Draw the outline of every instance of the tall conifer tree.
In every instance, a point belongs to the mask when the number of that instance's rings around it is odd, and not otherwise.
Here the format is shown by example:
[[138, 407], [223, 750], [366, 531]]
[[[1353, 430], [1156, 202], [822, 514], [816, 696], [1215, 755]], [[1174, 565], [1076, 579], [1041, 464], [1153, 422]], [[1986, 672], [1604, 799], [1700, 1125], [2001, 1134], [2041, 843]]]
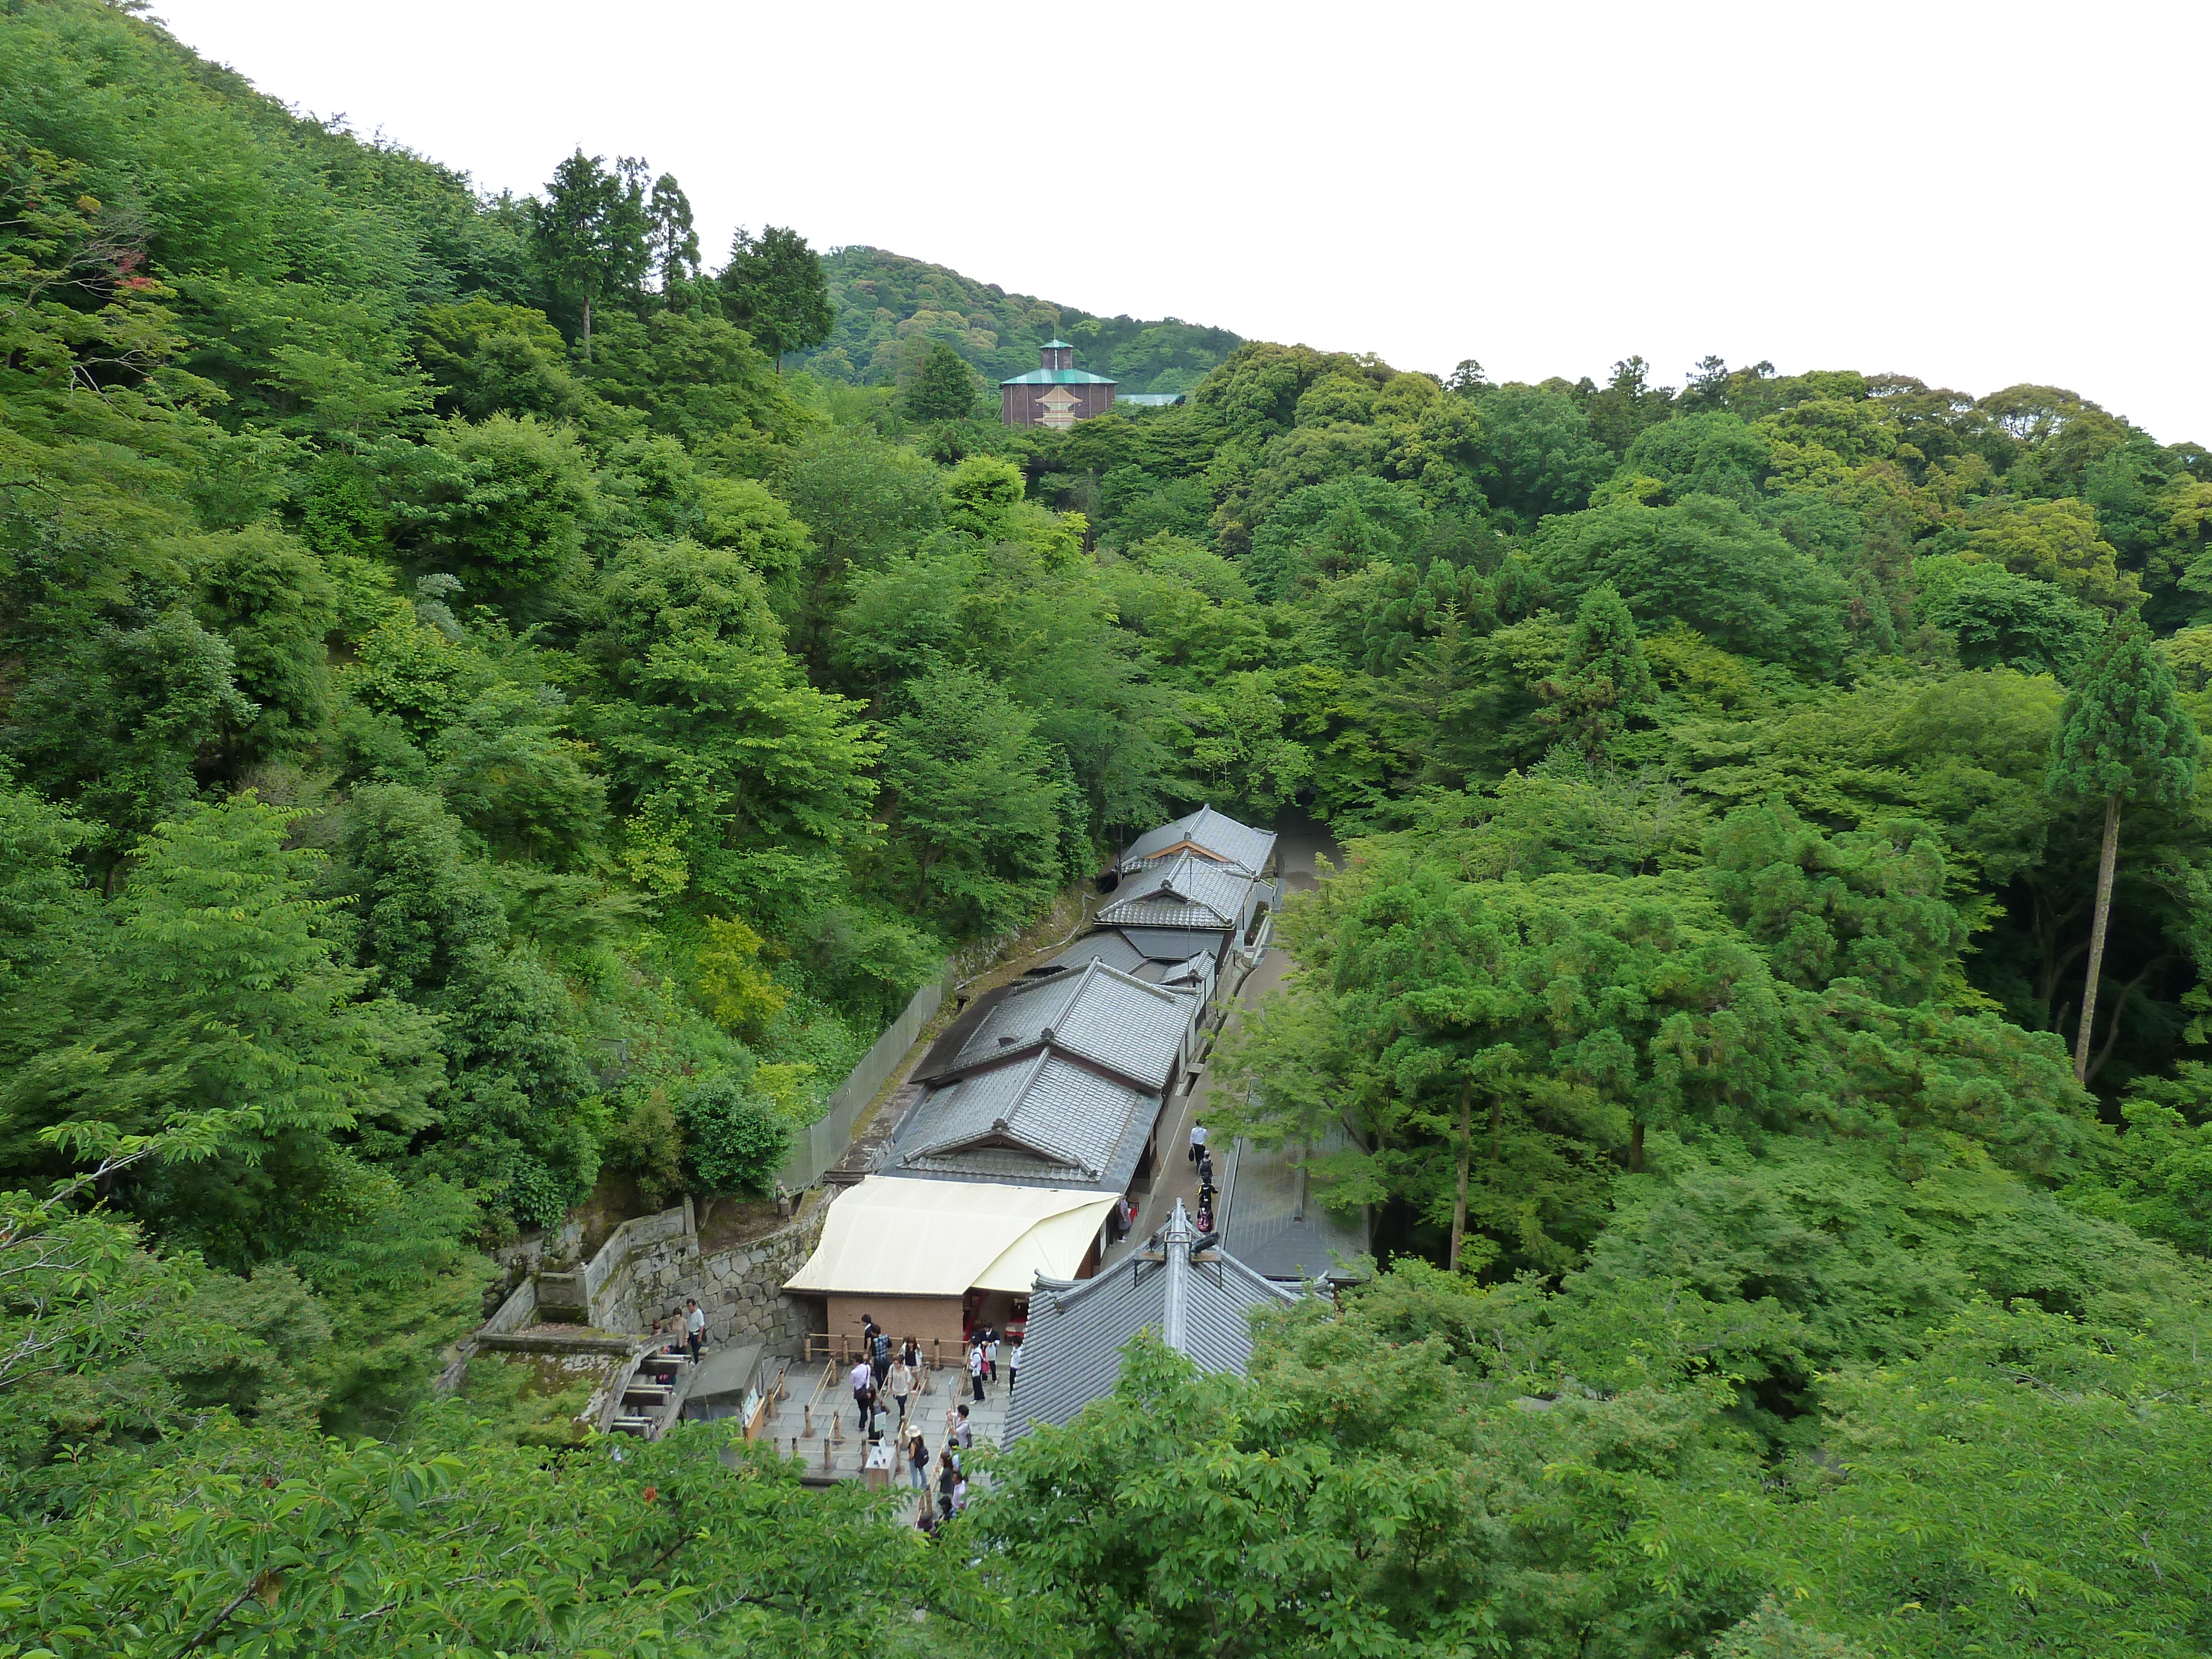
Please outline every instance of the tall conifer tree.
[[2140, 622], [2130, 616], [2112, 623], [2095, 661], [2066, 699], [2045, 787], [2054, 794], [2084, 801], [2102, 800], [2104, 822], [2084, 995], [2075, 1049], [2075, 1078], [2085, 1084], [2114, 879], [2122, 801], [2146, 798], [2171, 805], [2188, 798], [2196, 786], [2200, 743], [2194, 724], [2179, 702], [2174, 678]]

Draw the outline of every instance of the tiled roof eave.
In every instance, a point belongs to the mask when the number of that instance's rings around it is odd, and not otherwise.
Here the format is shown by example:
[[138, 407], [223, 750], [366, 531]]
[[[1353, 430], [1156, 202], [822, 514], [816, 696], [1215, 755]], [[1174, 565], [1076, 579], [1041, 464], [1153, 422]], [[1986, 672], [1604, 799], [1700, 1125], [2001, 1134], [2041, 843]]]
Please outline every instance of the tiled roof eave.
[[1119, 385], [1115, 379], [1078, 369], [1040, 369], [1003, 380], [999, 383], [1003, 386], [1057, 385], [1096, 385], [1111, 386]]

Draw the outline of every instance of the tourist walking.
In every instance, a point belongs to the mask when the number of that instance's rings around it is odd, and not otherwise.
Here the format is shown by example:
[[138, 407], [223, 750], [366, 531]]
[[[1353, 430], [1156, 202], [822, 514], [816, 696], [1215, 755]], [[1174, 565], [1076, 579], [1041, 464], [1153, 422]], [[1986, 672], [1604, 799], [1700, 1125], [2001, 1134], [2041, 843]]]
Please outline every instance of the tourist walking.
[[985, 1361], [983, 1346], [978, 1340], [970, 1347], [968, 1356], [968, 1368], [971, 1379], [973, 1398], [977, 1403], [985, 1401]]
[[974, 1443], [973, 1429], [970, 1422], [969, 1407], [964, 1405], [958, 1408], [957, 1425], [952, 1435], [952, 1443], [961, 1450], [972, 1449]]
[[872, 1428], [872, 1412], [874, 1395], [872, 1369], [865, 1358], [854, 1364], [848, 1378], [856, 1408], [856, 1422], [864, 1437]]
[[950, 1520], [953, 1515], [954, 1492], [960, 1480], [951, 1450], [948, 1448], [940, 1454], [937, 1474], [939, 1513], [942, 1519]]
[[878, 1326], [871, 1335], [869, 1355], [878, 1395], [882, 1391], [891, 1365], [891, 1353], [890, 1342], [886, 1333]]
[[1195, 1165], [1205, 1152], [1208, 1137], [1207, 1127], [1203, 1122], [1194, 1121], [1189, 1133], [1189, 1144], [1188, 1160]]
[[983, 1333], [987, 1379], [993, 1382], [998, 1382], [998, 1362], [1000, 1346], [1000, 1336], [994, 1326], [987, 1326]]
[[927, 1490], [930, 1458], [926, 1442], [917, 1427], [911, 1434], [908, 1454], [908, 1468], [911, 1484], [916, 1490]]
[[889, 1371], [888, 1382], [891, 1395], [896, 1405], [899, 1424], [902, 1427], [906, 1424], [908, 1399], [913, 1389], [913, 1374], [902, 1358], [893, 1363]]
[[1022, 1342], [1018, 1339], [1012, 1345], [1008, 1356], [1007, 1383], [1011, 1400], [1011, 1392], [1016, 1382], [1022, 1353]]
[[687, 1297], [685, 1322], [685, 1328], [690, 1356], [695, 1364], [699, 1359], [702, 1352], [705, 1316], [696, 1299]]

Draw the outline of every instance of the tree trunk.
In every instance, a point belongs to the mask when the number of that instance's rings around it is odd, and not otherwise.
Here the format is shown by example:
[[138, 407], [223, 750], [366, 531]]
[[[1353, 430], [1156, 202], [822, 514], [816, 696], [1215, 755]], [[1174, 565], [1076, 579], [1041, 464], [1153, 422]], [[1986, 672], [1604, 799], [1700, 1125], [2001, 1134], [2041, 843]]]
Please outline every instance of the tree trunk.
[[1638, 1118], [1632, 1123], [1631, 1171], [1640, 1174], [1644, 1166], [1644, 1153], [1645, 1124]]
[[2106, 940], [2112, 891], [2114, 881], [2121, 799], [2116, 790], [2107, 799], [2087, 969], [2087, 979], [2075, 1053], [2075, 1071], [2077, 1081], [2086, 1086], [2088, 1071], [2091, 1036]]
[[1466, 1231], [1471, 1150], [1471, 1080], [1463, 1080], [1460, 1105], [1456, 1194], [1449, 1247], [1449, 1270], [1458, 1271]]
[[586, 298], [584, 302], [582, 316], [582, 342], [584, 356], [587, 362], [592, 362], [592, 307], [590, 300]]

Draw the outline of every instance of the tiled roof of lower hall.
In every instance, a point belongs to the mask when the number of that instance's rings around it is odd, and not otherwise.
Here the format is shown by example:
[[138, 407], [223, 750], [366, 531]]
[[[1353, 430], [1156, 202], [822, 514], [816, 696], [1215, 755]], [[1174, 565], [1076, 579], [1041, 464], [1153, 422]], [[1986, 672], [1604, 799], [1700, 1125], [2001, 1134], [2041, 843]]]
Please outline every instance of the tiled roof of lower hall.
[[1200, 1251], [1195, 1225], [1179, 1200], [1168, 1223], [1146, 1249], [1085, 1281], [1039, 1280], [1032, 1293], [1018, 1372], [1007, 1411], [1006, 1439], [1012, 1443], [1036, 1424], [1065, 1425], [1092, 1401], [1110, 1392], [1120, 1373], [1124, 1348], [1139, 1331], [1150, 1328], [1206, 1372], [1244, 1371], [1252, 1352], [1250, 1310], [1295, 1303], [1300, 1293], [1273, 1282], [1215, 1248]]

